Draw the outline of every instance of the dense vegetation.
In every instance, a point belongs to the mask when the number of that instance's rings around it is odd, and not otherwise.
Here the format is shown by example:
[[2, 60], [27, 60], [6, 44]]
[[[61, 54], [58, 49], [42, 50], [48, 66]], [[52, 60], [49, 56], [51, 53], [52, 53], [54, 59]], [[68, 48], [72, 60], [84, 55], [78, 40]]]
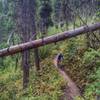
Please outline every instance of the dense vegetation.
[[[80, 89], [80, 93], [81, 91], [83, 98], [76, 97], [76, 100], [95, 100], [96, 96], [100, 96], [100, 60], [99, 62], [100, 56], [100, 30], [96, 31], [87, 33], [84, 35], [73, 38], [57, 43], [52, 44], [38, 48], [38, 49], [27, 51], [22, 54], [18, 54], [7, 57], [1, 57], [0, 60], [0, 100], [58, 100], [63, 94], [63, 88], [68, 84], [58, 72], [53, 64], [53, 59], [59, 52], [63, 54], [64, 58], [63, 63], [65, 71], [75, 82]], [[54, 34], [67, 30], [74, 29], [80, 26], [98, 22], [100, 22], [100, 0], [32, 0], [14, 0], [16, 1], [8, 0], [0, 0], [0, 49], [6, 48], [16, 44], [22, 43], [40, 38], [44, 38], [46, 36]], [[26, 67], [30, 68], [30, 73], [26, 72], [29, 71]], [[23, 76], [25, 77], [23, 81]], [[29, 79], [25, 79], [26, 77]], [[24, 85], [24, 90], [23, 88]]]

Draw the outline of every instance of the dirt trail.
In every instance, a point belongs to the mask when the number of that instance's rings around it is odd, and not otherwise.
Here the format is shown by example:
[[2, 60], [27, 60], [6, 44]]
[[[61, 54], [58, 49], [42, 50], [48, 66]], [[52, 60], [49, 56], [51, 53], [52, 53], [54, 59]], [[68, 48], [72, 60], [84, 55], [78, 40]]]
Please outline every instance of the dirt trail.
[[59, 54], [54, 58], [53, 62], [58, 71], [61, 75], [67, 82], [67, 84], [64, 89], [63, 92], [64, 90], [64, 94], [61, 98], [61, 100], [75, 100], [73, 99], [77, 96], [81, 96], [80, 93], [80, 92], [77, 86], [76, 85], [67, 74], [66, 72], [65, 74], [64, 67], [61, 67], [64, 65], [61, 65], [62, 60], [63, 56], [61, 53], [57, 53]]
[[75, 100], [73, 99], [77, 96], [81, 96], [78, 88], [76, 85], [71, 79], [64, 71], [65, 70], [59, 69], [58, 70], [59, 72], [68, 83], [64, 90], [64, 94], [61, 98], [61, 100]]

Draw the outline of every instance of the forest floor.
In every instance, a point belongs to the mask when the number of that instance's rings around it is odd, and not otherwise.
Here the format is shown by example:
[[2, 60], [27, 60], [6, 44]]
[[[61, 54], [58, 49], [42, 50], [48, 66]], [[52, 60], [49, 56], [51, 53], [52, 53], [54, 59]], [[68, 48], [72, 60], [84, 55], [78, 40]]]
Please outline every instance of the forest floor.
[[[13, 57], [9, 57], [4, 61], [5, 65], [5, 69], [2, 69], [0, 72], [0, 100], [59, 100], [59, 98], [66, 97], [67, 97], [67, 99], [74, 96], [80, 96], [80, 90], [79, 92], [80, 88], [83, 95], [85, 92], [86, 86], [96, 81], [97, 88], [99, 87], [99, 82], [98, 77], [100, 77], [100, 69], [96, 72], [98, 70], [96, 69], [100, 66], [100, 62], [99, 59], [97, 59], [100, 55], [100, 50], [87, 49], [87, 50], [84, 48], [83, 47], [84, 42], [79, 42], [82, 41], [82, 38], [75, 38], [77, 39], [72, 39], [68, 41], [58, 43], [56, 46], [54, 44], [52, 45], [47, 46], [43, 48], [40, 48], [41, 64], [41, 69], [38, 76], [35, 73], [34, 64], [30, 70], [30, 81], [29, 88], [25, 90], [22, 89], [22, 71], [19, 64], [18, 68], [15, 68], [15, 61], [13, 61]], [[64, 66], [64, 70], [57, 70], [53, 64], [53, 60], [55, 55], [59, 53], [60, 52], [63, 54], [64, 58], [63, 64]], [[95, 100], [94, 99], [91, 95], [95, 96], [94, 95], [95, 91], [99, 90], [94, 87], [96, 86], [94, 85], [92, 85], [92, 88], [88, 88], [93, 90], [88, 90], [86, 93], [88, 99], [85, 100]], [[93, 80], [91, 80], [89, 76], [92, 75], [93, 72], [95, 75], [94, 76]], [[76, 99], [75, 97], [75, 100], [83, 100], [85, 99]], [[31, 59], [32, 61], [33, 63], [33, 59]], [[34, 56], [32, 55], [31, 55], [32, 57]]]

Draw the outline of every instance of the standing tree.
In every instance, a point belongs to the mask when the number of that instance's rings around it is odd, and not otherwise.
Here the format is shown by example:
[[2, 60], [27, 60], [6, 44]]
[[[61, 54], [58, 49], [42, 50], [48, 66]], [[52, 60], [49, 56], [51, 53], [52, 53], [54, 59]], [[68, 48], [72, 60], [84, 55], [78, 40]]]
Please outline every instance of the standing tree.
[[64, 20], [63, 16], [64, 18], [63, 14], [64, 16], [63, 11], [63, 5], [62, 7], [63, 1], [62, 0], [58, 0], [60, 1], [56, 0], [54, 4], [54, 10], [55, 24], [57, 29], [59, 24], [61, 27], [64, 25], [65, 18]]
[[61, 8], [61, 2], [63, 1], [59, 0], [60, 1], [56, 0], [54, 4], [54, 15], [55, 25], [57, 29], [58, 27], [58, 26], [61, 21], [61, 14], [62, 16], [61, 11], [62, 13]]
[[3, 12], [5, 15], [7, 14], [8, 10], [8, 0], [2, 0]]
[[41, 24], [42, 28], [41, 32], [44, 34], [48, 33], [47, 32], [48, 27], [53, 25], [52, 18], [51, 20], [52, 7], [50, 1], [51, 0], [41, 0], [40, 14]]
[[[15, 5], [15, 10], [16, 8], [15, 12], [16, 22], [18, 32], [20, 35], [22, 43], [23, 41], [24, 43], [29, 41], [33, 34], [34, 36], [36, 35], [35, 20], [35, 12], [36, 8], [35, 10], [36, 1], [34, 0], [16, 0]], [[29, 50], [27, 50], [23, 52], [22, 55], [22, 59], [23, 75], [23, 88], [26, 88], [28, 86], [29, 78], [29, 73], [30, 61], [29, 57], [30, 59], [30, 54]], [[38, 52], [35, 48], [35, 61], [37, 66], [35, 67], [38, 67], [37, 69], [39, 69], [39, 65], [38, 54]], [[36, 38], [35, 36], [34, 39]]]
[[54, 6], [54, 10], [55, 8], [54, 12], [55, 14], [54, 13], [55, 17], [56, 28], [57, 27], [59, 23], [62, 28], [65, 23], [67, 30], [68, 28], [68, 23], [71, 19], [72, 15], [70, 10], [67, 6], [71, 5], [70, 4], [69, 0], [58, 0], [60, 1], [56, 0]]
[[66, 22], [64, 23], [66, 26], [67, 31], [68, 29], [68, 24], [70, 20], [71, 22], [72, 14], [69, 8], [67, 7], [70, 5], [70, 1], [68, 0], [62, 0], [62, 18], [63, 22]]

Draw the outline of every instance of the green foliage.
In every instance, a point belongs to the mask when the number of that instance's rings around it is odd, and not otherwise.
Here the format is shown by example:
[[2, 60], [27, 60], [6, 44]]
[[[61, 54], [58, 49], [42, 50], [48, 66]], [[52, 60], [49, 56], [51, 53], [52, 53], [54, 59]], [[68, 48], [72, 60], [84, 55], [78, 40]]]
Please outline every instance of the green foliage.
[[67, 49], [68, 47], [67, 51], [68, 49], [67, 53], [68, 51], [68, 55], [67, 55], [69, 59], [73, 59], [71, 58], [75, 57], [77, 48], [77, 43], [76, 45], [75, 39], [70, 39], [68, 42]]
[[92, 98], [95, 98], [94, 95], [97, 96], [95, 95], [100, 95], [100, 79], [99, 81], [100, 77], [100, 74], [99, 76], [100, 72], [100, 60], [99, 62], [100, 56], [100, 50], [98, 49], [97, 51], [92, 49], [90, 49], [84, 54], [83, 59], [83, 61], [85, 65], [88, 64], [90, 65], [86, 67], [92, 66], [90, 68], [92, 67], [92, 72], [87, 76], [89, 81], [88, 86], [87, 84], [85, 93], [87, 100], [93, 100], [91, 99], [95, 100]]
[[15, 72], [15, 69], [12, 67], [8, 68], [7, 68], [1, 72], [0, 73], [0, 99], [3, 100], [9, 100], [11, 98], [14, 100], [15, 100], [16, 96], [16, 94], [15, 96], [16, 92], [20, 87], [20, 85], [16, 84], [19, 82], [20, 83], [22, 82], [18, 79], [21, 79], [22, 76], [20, 74], [20, 69]]
[[[64, 59], [65, 57], [64, 62], [65, 66], [67, 66], [66, 68], [66, 72], [69, 73], [69, 74], [81, 89], [82, 92], [86, 91], [85, 92], [85, 96], [86, 100], [94, 100], [94, 94], [95, 94], [99, 95], [100, 85], [99, 79], [100, 79], [99, 75], [100, 73], [100, 49], [96, 50], [89, 48], [88, 49], [84, 46], [82, 45], [85, 45], [84, 38], [82, 41], [82, 36], [80, 41], [80, 37], [79, 37], [75, 39], [72, 39], [62, 44], [62, 46], [60, 45], [61, 48], [63, 48]], [[84, 100], [78, 97], [78, 98], [75, 99], [77, 100]]]
[[[89, 77], [92, 82], [88, 84], [85, 91], [85, 95], [88, 99], [89, 100], [90, 100], [91, 97], [91, 99], [92, 100], [92, 98], [95, 98], [97, 96], [100, 95], [100, 65], [99, 68], [96, 69], [94, 73], [92, 73]], [[94, 96], [95, 96], [95, 97], [94, 97]], [[93, 99], [93, 100], [94, 100], [94, 99]]]
[[86, 51], [83, 57], [83, 59], [84, 63], [88, 63], [94, 60], [95, 60], [95, 59], [100, 57], [100, 50], [97, 50], [97, 51], [93, 49], [88, 49], [90, 50]]
[[[86, 51], [84, 50], [85, 46], [84, 47], [82, 46], [86, 43], [83, 35], [82, 37], [74, 38], [64, 42], [57, 43], [57, 45], [51, 45], [45, 46], [40, 48], [39, 53], [39, 54], [43, 61], [41, 63], [41, 69], [42, 69], [39, 73], [39, 75], [36, 75], [34, 69], [31, 69], [30, 76], [30, 81], [29, 88], [23, 90], [22, 85], [22, 70], [19, 68], [15, 69], [16, 58], [15, 56], [4, 58], [3, 63], [2, 65], [2, 59], [0, 59], [0, 100], [59, 100], [59, 97], [63, 94], [61, 90], [61, 87], [65, 86], [66, 84], [65, 80], [60, 76], [52, 64], [53, 56], [59, 52], [63, 53], [64, 57], [64, 64], [66, 68], [66, 70], [72, 78], [76, 82], [78, 86], [84, 89], [86, 85], [85, 96], [88, 99], [86, 100], [90, 100], [94, 99], [93, 95], [99, 95], [100, 93], [100, 67], [100, 61], [98, 60], [100, 57], [100, 50], [97, 50], [89, 49]], [[0, 22], [0, 42], [2, 39], [3, 43], [0, 44], [0, 49], [4, 48], [8, 46], [6, 43], [9, 34], [6, 33], [8, 33], [13, 29], [15, 24], [13, 20], [12, 19], [13, 14], [14, 16], [13, 9], [14, 3], [10, 0], [9, 2], [9, 6], [7, 12], [7, 17], [3, 17], [3, 18]], [[60, 8], [59, 4], [55, 7], [53, 7], [57, 4], [54, 3], [58, 3], [62, 0], [52, 0], [53, 4], [48, 3], [48, 8], [47, 5], [42, 5], [40, 13], [42, 19], [43, 17], [44, 19], [48, 17], [49, 18], [45, 20], [48, 21], [44, 23], [48, 26], [53, 23], [52, 22], [51, 18], [54, 13], [56, 12], [56, 21], [60, 20], [59, 19], [59, 16], [61, 16], [60, 12], [57, 12]], [[58, 25], [58, 29], [54, 27], [49, 27], [48, 31], [48, 35], [51, 35], [57, 33], [62, 32], [61, 28]], [[0, 16], [4, 15], [2, 7], [1, 0], [0, 1]], [[17, 44], [20, 40], [19, 38], [16, 34], [15, 37], [15, 41]], [[78, 6], [81, 1], [77, 0], [75, 0], [75, 7]], [[80, 20], [76, 19], [76, 24], [78, 27], [80, 23]], [[98, 10], [96, 17], [98, 16], [98, 21], [100, 20], [99, 15], [100, 17], [100, 13]], [[37, 4], [39, 8], [41, 1], [42, 0], [37, 0], [38, 4]], [[40, 18], [38, 11], [37, 12], [37, 16], [36, 23], [39, 17]], [[56, 8], [55, 12], [52, 12], [52, 8]], [[71, 22], [69, 27], [70, 29], [72, 28], [72, 24]], [[79, 98], [75, 100], [82, 100], [82, 99], [78, 97]], [[45, 10], [46, 9], [49, 11], [45, 12]], [[69, 1], [72, 3], [72, 0]], [[59, 1], [58, 2], [54, 2], [57, 1]], [[42, 7], [45, 6], [44, 8]], [[19, 64], [18, 67], [20, 66]]]
[[0, 49], [6, 48], [7, 46], [7, 44], [5, 43], [1, 43], [0, 45]]
[[50, 55], [50, 52], [52, 49], [50, 45], [46, 45], [48, 46], [41, 47], [39, 50], [39, 54], [40, 58], [44, 59]]
[[49, 0], [42, 0], [41, 3], [40, 9], [40, 13], [39, 14], [44, 28], [45, 26], [48, 30], [48, 27], [53, 25], [52, 18], [51, 20], [52, 8], [51, 1]]
[[[15, 26], [14, 19], [12, 19], [13, 14], [14, 14], [13, 10], [14, 10], [12, 6], [13, 4], [13, 2], [11, 1], [8, 2], [8, 0], [1, 0], [0, 3], [0, 41], [5, 42], [7, 42], [8, 37], [9, 33], [13, 30], [11, 29], [14, 29], [14, 24]], [[7, 4], [5, 6], [6, 9], [3, 9], [3, 2], [7, 2]], [[0, 45], [1, 47], [1, 43]]]
[[51, 60], [49, 57], [50, 61], [47, 60], [49, 59], [46, 59], [42, 62], [41, 67], [42, 70], [40, 71], [38, 75], [37, 75], [32, 71], [35, 69], [31, 69], [30, 74], [30, 81], [29, 88], [28, 88], [24, 90], [23, 91], [22, 84], [22, 73], [21, 69], [17, 68], [16, 72], [14, 68], [10, 63], [9, 67], [4, 70], [0, 73], [0, 99], [3, 100], [58, 100], [59, 98], [62, 94], [61, 87], [65, 86], [66, 84], [65, 80], [62, 78], [54, 67], [55, 66], [51, 66]]

